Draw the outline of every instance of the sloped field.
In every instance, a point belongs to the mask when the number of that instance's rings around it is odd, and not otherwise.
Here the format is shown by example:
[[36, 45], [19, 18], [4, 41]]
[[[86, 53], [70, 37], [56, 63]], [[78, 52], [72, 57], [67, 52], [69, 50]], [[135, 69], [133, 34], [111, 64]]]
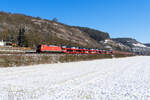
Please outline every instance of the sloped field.
[[112, 59], [98, 60], [78, 62], [53, 64], [45, 64], [33, 66], [25, 67], [4, 68], [0, 68], [0, 100], [150, 100], [150, 57], [142, 56], [140, 57], [134, 57], [124, 58]]

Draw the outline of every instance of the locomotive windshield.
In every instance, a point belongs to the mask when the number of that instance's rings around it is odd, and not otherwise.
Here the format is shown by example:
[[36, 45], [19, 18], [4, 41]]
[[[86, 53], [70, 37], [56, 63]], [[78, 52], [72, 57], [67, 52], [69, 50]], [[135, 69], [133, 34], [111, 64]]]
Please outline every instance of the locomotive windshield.
[[41, 45], [38, 45], [36, 51], [37, 52], [39, 52], [37, 53], [41, 52]]

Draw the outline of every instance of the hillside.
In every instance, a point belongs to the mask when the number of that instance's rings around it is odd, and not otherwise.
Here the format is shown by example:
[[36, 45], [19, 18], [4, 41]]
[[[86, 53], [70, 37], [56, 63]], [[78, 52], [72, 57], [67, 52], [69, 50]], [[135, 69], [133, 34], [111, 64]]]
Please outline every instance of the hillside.
[[[130, 47], [136, 46], [142, 47], [146, 47], [146, 46], [134, 39], [130, 38], [116, 38], [112, 40], [123, 43], [124, 45], [128, 45]], [[139, 45], [137, 45], [137, 44], [138, 44]]]
[[150, 55], [150, 47], [147, 46], [142, 43], [137, 41], [137, 40], [130, 38], [116, 38], [112, 40], [115, 40], [113, 41], [119, 42], [126, 46], [130, 47], [131, 51], [136, 53], [139, 54], [146, 55]]
[[143, 44], [145, 45], [149, 47], [150, 47], [150, 43], [145, 43], [147, 44]]
[[[0, 32], [2, 35], [0, 36], [0, 40], [11, 41], [17, 43], [17, 38], [19, 31], [20, 28], [24, 28], [25, 30], [25, 44], [30, 47], [35, 47], [39, 44], [47, 44], [66, 45], [77, 46], [101, 48], [104, 47], [94, 39], [89, 36], [84, 30], [81, 30], [78, 28], [63, 24], [53, 20], [52, 21], [50, 20], [42, 19], [38, 17], [37, 18], [20, 14], [15, 14], [0, 12]], [[100, 32], [99, 34], [101, 34]]]
[[108, 39], [110, 39], [110, 37], [108, 33], [97, 30], [85, 27], [75, 27], [77, 28], [89, 35], [89, 36], [95, 40], [99, 41], [97, 42], [102, 41]]

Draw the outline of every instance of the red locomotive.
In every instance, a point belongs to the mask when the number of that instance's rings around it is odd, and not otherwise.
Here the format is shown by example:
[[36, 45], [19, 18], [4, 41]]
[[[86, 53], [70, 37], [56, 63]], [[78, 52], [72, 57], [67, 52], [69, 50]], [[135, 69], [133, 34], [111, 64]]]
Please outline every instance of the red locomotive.
[[38, 46], [36, 51], [39, 53], [40, 53], [44, 52], [42, 53], [47, 52], [51, 52], [52, 54], [52, 52], [56, 53], [60, 52], [61, 53], [62, 52], [62, 48], [60, 46], [50, 45], [49, 46], [45, 45], [40, 45]]

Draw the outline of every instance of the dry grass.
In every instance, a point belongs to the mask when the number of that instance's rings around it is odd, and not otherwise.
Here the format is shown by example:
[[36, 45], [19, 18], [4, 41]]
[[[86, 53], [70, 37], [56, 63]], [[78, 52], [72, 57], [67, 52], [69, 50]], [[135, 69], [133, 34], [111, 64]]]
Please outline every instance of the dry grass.
[[77, 54], [74, 55], [70, 54], [54, 55], [35, 55], [29, 56], [31, 55], [26, 56], [22, 54], [23, 55], [1, 55], [0, 58], [0, 67], [5, 67], [20, 66], [24, 66], [33, 65], [40, 64], [55, 63], [61, 62], [62, 63], [67, 62], [82, 61], [88, 60], [99, 59], [105, 59], [114, 57], [118, 58], [119, 57], [127, 57], [127, 55], [117, 55], [117, 54], [113, 56], [111, 55], [98, 55], [94, 54], [90, 55], [85, 54], [81, 55]]

